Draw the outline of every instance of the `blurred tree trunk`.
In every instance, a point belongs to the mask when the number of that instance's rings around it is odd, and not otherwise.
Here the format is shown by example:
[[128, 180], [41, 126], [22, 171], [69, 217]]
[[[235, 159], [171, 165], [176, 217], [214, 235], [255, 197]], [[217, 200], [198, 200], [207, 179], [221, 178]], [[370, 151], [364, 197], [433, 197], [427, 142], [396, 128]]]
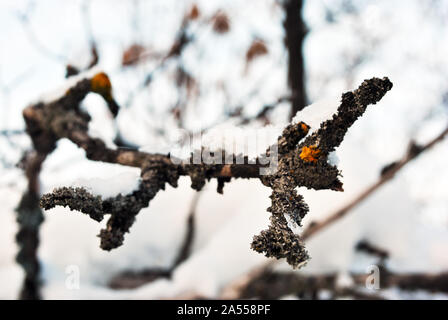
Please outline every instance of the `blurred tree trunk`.
[[285, 44], [288, 51], [288, 84], [291, 90], [292, 102], [290, 117], [291, 118], [299, 111], [303, 109], [307, 104], [305, 84], [303, 49], [303, 41], [307, 32], [305, 24], [303, 20], [302, 13], [303, 0], [285, 0], [284, 4], [285, 16], [284, 26], [285, 32]]
[[39, 206], [39, 200], [40, 196], [39, 187], [39, 176], [42, 164], [47, 154], [34, 151], [25, 155], [22, 164], [28, 183], [27, 189], [24, 193], [16, 210], [19, 229], [16, 235], [16, 239], [19, 249], [15, 260], [22, 266], [25, 276], [19, 298], [23, 300], [37, 300], [41, 298], [40, 291], [41, 282], [40, 275], [40, 265], [38, 259], [37, 252], [39, 244], [39, 230], [44, 218], [42, 211]]

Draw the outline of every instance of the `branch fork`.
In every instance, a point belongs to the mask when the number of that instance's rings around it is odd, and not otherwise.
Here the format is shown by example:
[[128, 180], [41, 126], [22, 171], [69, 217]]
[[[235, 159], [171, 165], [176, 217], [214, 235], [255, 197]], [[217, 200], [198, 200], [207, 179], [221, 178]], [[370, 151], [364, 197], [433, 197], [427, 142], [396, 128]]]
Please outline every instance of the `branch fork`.
[[[87, 159], [141, 168], [141, 177], [138, 189], [128, 194], [104, 199], [100, 196], [94, 196], [82, 188], [62, 187], [42, 196], [40, 203], [41, 207], [47, 210], [60, 205], [89, 215], [93, 220], [101, 221], [105, 215], [110, 215], [106, 228], [100, 231], [101, 242], [100, 247], [105, 250], [111, 250], [123, 244], [125, 234], [129, 231], [141, 209], [147, 207], [160, 190], [164, 190], [167, 183], [176, 188], [179, 176], [190, 176], [192, 188], [199, 192], [209, 179], [218, 179], [218, 192], [222, 193], [225, 182], [229, 183], [232, 178], [257, 178], [266, 186], [272, 189], [271, 206], [267, 209], [271, 214], [269, 227], [253, 238], [252, 249], [269, 257], [286, 258], [287, 262], [295, 268], [304, 264], [309, 258], [301, 238], [290, 229], [287, 218], [299, 227], [303, 218], [309, 210], [301, 195], [297, 194], [296, 188], [302, 186], [316, 190], [329, 189], [342, 192], [342, 183], [339, 179], [341, 174], [337, 167], [328, 163], [328, 155], [340, 145], [348, 129], [365, 112], [368, 105], [377, 103], [393, 87], [388, 78], [374, 78], [364, 81], [358, 89], [343, 94], [340, 106], [331, 119], [323, 122], [318, 130], [308, 136], [310, 126], [303, 122], [293, 123], [286, 126], [276, 144], [272, 146], [253, 164], [249, 164], [246, 156], [244, 164], [217, 162], [195, 164], [191, 161], [187, 162], [174, 161], [169, 155], [154, 154], [126, 149], [112, 149], [107, 147], [103, 141], [88, 135], [89, 115], [80, 109], [80, 104], [87, 94], [92, 92], [101, 95], [105, 100], [114, 116], [118, 114], [118, 105], [113, 98], [111, 84], [106, 74], [100, 73], [89, 79], [82, 80], [77, 83], [60, 98], [50, 103], [38, 103], [25, 109], [23, 113], [29, 135], [37, 152], [47, 155], [54, 150], [59, 139], [67, 138], [86, 151]], [[276, 152], [276, 170], [271, 170], [266, 164], [266, 158], [272, 159]]]

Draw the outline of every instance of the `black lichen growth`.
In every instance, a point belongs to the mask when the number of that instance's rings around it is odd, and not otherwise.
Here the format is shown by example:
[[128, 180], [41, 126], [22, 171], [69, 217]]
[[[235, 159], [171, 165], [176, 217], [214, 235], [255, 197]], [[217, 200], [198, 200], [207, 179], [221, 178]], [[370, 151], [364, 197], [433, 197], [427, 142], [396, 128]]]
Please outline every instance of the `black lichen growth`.
[[342, 183], [339, 179], [341, 175], [337, 167], [328, 163], [328, 154], [341, 144], [347, 131], [351, 126], [365, 111], [368, 105], [377, 103], [393, 86], [388, 78], [374, 78], [369, 80], [365, 80], [357, 90], [343, 94], [340, 106], [331, 119], [322, 123], [317, 131], [307, 137], [309, 126], [302, 122], [288, 125], [278, 139], [278, 167], [275, 173], [260, 178], [264, 185], [272, 188], [271, 205], [268, 209], [272, 214], [270, 227], [254, 237], [251, 247], [257, 252], [264, 253], [267, 257], [286, 258], [287, 262], [295, 268], [307, 261], [308, 256], [300, 237], [289, 228], [285, 214], [296, 224], [300, 226], [303, 218], [309, 210], [302, 197], [295, 192], [297, 187], [305, 187], [316, 190], [327, 189], [343, 192]]
[[[392, 83], [386, 78], [365, 80], [357, 90], [343, 94], [340, 106], [331, 119], [323, 122], [313, 134], [308, 135], [310, 126], [303, 122], [289, 124], [283, 131], [276, 144], [272, 146], [252, 164], [243, 155], [231, 155], [231, 165], [227, 158], [214, 158], [218, 153], [203, 149], [192, 154], [189, 162], [175, 162], [169, 156], [122, 149], [109, 149], [104, 142], [88, 135], [89, 116], [79, 108], [79, 104], [90, 91], [98, 92], [111, 104], [109, 85], [102, 76], [96, 78], [101, 86], [92, 88], [92, 81], [88, 79], [82, 80], [67, 92], [65, 96], [49, 104], [37, 104], [24, 109], [24, 115], [28, 131], [36, 149], [46, 154], [53, 151], [59, 138], [67, 138], [86, 151], [87, 159], [137, 167], [141, 169], [141, 179], [138, 189], [128, 194], [105, 199], [92, 195], [82, 188], [60, 188], [42, 197], [40, 204], [45, 210], [59, 205], [88, 214], [94, 220], [101, 221], [105, 215], [110, 215], [106, 228], [100, 231], [101, 242], [100, 247], [105, 250], [111, 250], [123, 244], [125, 234], [129, 231], [141, 209], [147, 207], [159, 191], [164, 190], [167, 183], [176, 188], [180, 176], [190, 176], [193, 190], [200, 191], [207, 181], [215, 177], [218, 181], [218, 192], [222, 194], [224, 184], [230, 182], [232, 178], [258, 178], [266, 186], [272, 189], [271, 205], [268, 209], [271, 214], [269, 227], [253, 238], [251, 248], [260, 253], [264, 253], [267, 257], [284, 258], [295, 268], [304, 264], [309, 258], [300, 236], [293, 232], [288, 222], [299, 226], [309, 209], [302, 196], [297, 194], [296, 187], [303, 187], [317, 190], [326, 189], [343, 192], [340, 172], [337, 167], [328, 163], [328, 155], [341, 144], [348, 129], [365, 111], [368, 105], [377, 103], [392, 87]], [[209, 155], [208, 159], [199, 163], [193, 161], [199, 153]], [[261, 174], [261, 168], [268, 174]], [[270, 161], [268, 168], [266, 160]], [[236, 161], [243, 159], [243, 163]]]
[[68, 207], [72, 210], [80, 211], [90, 216], [90, 218], [96, 221], [102, 221], [104, 216], [103, 207], [103, 203], [100, 196], [92, 196], [86, 189], [82, 188], [63, 187], [54, 189], [52, 193], [43, 195], [40, 200], [40, 204], [41, 208], [48, 210], [58, 206]]

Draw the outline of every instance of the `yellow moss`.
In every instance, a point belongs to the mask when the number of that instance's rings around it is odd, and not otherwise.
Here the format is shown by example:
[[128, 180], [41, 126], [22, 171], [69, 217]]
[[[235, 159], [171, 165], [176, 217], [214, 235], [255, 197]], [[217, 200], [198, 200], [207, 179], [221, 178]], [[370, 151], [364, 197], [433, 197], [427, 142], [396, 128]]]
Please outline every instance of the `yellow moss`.
[[321, 151], [315, 146], [309, 146], [311, 147], [306, 146], [304, 147], [303, 147], [301, 152], [300, 157], [303, 161], [308, 162], [313, 162], [313, 163], [317, 162], [317, 158], [319, 155]]
[[309, 130], [309, 126], [304, 123], [301, 123], [301, 127], [304, 132], [307, 133], [308, 133]]
[[91, 80], [91, 89], [92, 91], [101, 95], [107, 99], [109, 99], [113, 96], [111, 95], [112, 91], [112, 86], [108, 76], [103, 72], [100, 72], [95, 75]]

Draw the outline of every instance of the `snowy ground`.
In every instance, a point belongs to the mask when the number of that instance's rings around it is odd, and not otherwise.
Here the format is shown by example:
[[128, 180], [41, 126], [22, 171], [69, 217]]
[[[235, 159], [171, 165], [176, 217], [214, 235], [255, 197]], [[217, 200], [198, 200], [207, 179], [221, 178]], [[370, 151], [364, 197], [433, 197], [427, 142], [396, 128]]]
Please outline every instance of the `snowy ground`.
[[[300, 190], [311, 208], [305, 223], [324, 217], [343, 205], [376, 179], [382, 167], [402, 155], [410, 138], [423, 143], [435, 136], [447, 124], [448, 52], [447, 26], [448, 5], [446, 1], [357, 1], [355, 6], [342, 10], [340, 1], [308, 1], [305, 5], [305, 18], [310, 30], [306, 42], [307, 87], [310, 102], [324, 101], [358, 85], [364, 78], [388, 76], [395, 86], [378, 105], [371, 107], [349, 132], [337, 154], [346, 192]], [[177, 269], [172, 280], [160, 280], [132, 291], [113, 291], [104, 286], [111, 276], [123, 270], [139, 270], [149, 267], [170, 265], [182, 240], [189, 207], [194, 195], [187, 179], [181, 179], [177, 190], [167, 186], [139, 215], [123, 246], [111, 252], [100, 251], [97, 235], [102, 226], [82, 214], [59, 208], [45, 212], [39, 255], [43, 269], [43, 296], [48, 299], [111, 298], [168, 298], [192, 292], [215, 298], [222, 286], [266, 260], [249, 249], [251, 237], [268, 224], [269, 190], [256, 181], [235, 181], [225, 186], [224, 195], [216, 194], [216, 182], [210, 182], [200, 197], [197, 213], [197, 231], [193, 255]], [[367, 239], [392, 253], [388, 266], [396, 272], [439, 272], [448, 270], [448, 171], [446, 165], [448, 141], [444, 141], [409, 165], [392, 181], [354, 210], [349, 216], [310, 240], [307, 244], [312, 260], [300, 273], [364, 271], [374, 261], [355, 253], [353, 249], [358, 240]], [[226, 111], [244, 102], [246, 115], [254, 115], [261, 106], [287, 94], [286, 73], [286, 53], [283, 47], [282, 9], [273, 1], [196, 0], [203, 16], [211, 16], [220, 8], [231, 16], [231, 28], [228, 34], [218, 36], [207, 26], [193, 25], [194, 43], [186, 49], [181, 62], [199, 83], [201, 93], [195, 102], [189, 104], [186, 125], [191, 130], [222, 122]], [[88, 61], [88, 34], [82, 1], [7, 1], [0, 3], [0, 130], [23, 128], [21, 110], [42, 95], [63, 86], [66, 62], [82, 64]], [[121, 52], [131, 44], [138, 42], [161, 52], [169, 48], [184, 13], [192, 1], [126, 1], [94, 0], [88, 12], [91, 32], [98, 43], [101, 69], [111, 75], [117, 101], [124, 104], [155, 64], [152, 60], [124, 71], [120, 66]], [[103, 102], [95, 96], [86, 98], [85, 106], [95, 119], [90, 130], [110, 143], [118, 127], [126, 139], [142, 146], [160, 146], [165, 138], [154, 134], [175, 127], [175, 122], [167, 111], [178, 98], [173, 76], [176, 65], [170, 62], [165, 69], [156, 74], [150, 87], [134, 94], [129, 106], [121, 110], [115, 126]], [[82, 152], [69, 141], [60, 141], [58, 148], [45, 163], [42, 174], [42, 192], [49, 192], [54, 186], [87, 185], [95, 192], [113, 194], [133, 188], [139, 173], [134, 169], [88, 161]], [[14, 239], [16, 228], [14, 209], [26, 184], [18, 169], [1, 167], [0, 172], [0, 298], [16, 299], [23, 273], [14, 260], [17, 248]], [[255, 60], [245, 74], [244, 54], [254, 38], [263, 38], [269, 50], [268, 54]], [[0, 155], [11, 163], [18, 160], [20, 152], [0, 136]], [[80, 269], [80, 290], [67, 290], [66, 282], [70, 265]], [[392, 289], [385, 293], [388, 298], [448, 298], [442, 295], [411, 294]], [[277, 125], [285, 124], [288, 104], [278, 106], [273, 115]], [[21, 146], [30, 145], [26, 138], [12, 138]], [[289, 271], [289, 267], [283, 263], [278, 269]], [[26, 12], [29, 22], [21, 22]]]

